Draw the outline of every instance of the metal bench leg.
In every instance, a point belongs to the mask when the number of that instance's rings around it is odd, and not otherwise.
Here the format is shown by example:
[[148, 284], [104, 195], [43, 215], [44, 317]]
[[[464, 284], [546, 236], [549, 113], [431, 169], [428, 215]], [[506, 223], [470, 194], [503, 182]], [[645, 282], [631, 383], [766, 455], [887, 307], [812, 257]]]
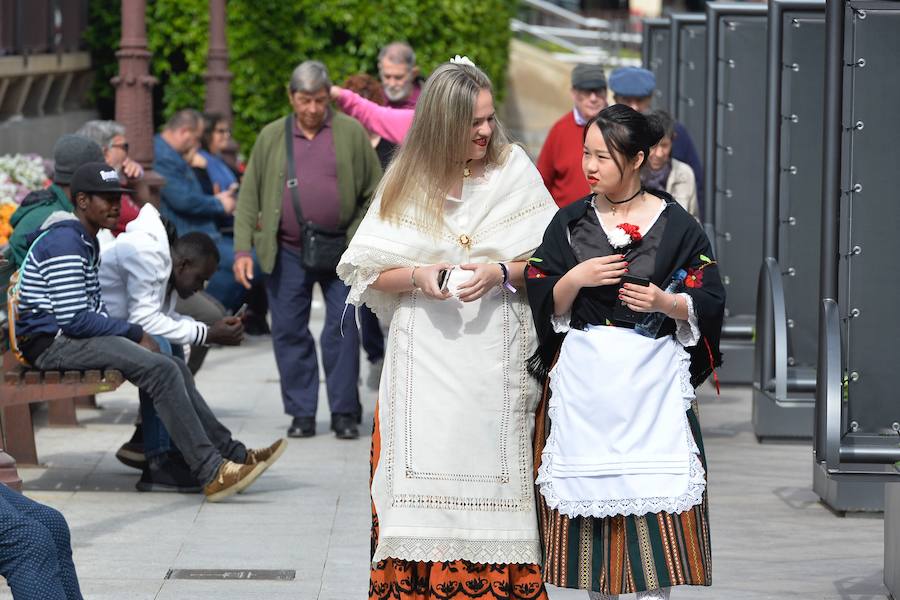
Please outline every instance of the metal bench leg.
[[22, 404], [2, 408], [3, 418], [5, 449], [16, 461], [20, 466], [25, 465], [33, 466], [38, 465], [33, 424], [29, 404]]
[[75, 398], [64, 399], [48, 401], [48, 426], [53, 427], [69, 427], [78, 426], [78, 422], [75, 407]]

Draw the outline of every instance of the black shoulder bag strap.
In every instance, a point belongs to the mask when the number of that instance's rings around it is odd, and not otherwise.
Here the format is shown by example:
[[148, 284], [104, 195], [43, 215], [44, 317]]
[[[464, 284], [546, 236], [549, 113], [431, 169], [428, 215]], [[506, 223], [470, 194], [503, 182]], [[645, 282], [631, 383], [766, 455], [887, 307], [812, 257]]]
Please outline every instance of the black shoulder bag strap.
[[291, 197], [295, 215], [302, 230], [304, 226], [304, 221], [299, 197], [298, 180], [296, 176], [296, 172], [293, 149], [293, 130], [292, 123], [293, 115], [288, 115], [285, 119], [285, 132], [287, 164], [287, 172], [288, 178], [286, 182], [287, 187], [291, 190]]
[[293, 116], [289, 115], [285, 121], [285, 139], [287, 159], [287, 173], [288, 177], [286, 184], [291, 191], [291, 197], [296, 217], [300, 227], [300, 233], [302, 241], [301, 254], [301, 263], [304, 268], [313, 271], [333, 274], [347, 245], [346, 230], [330, 230], [319, 227], [311, 222], [305, 222], [299, 198], [298, 180], [296, 176], [293, 147], [293, 133], [292, 122]]

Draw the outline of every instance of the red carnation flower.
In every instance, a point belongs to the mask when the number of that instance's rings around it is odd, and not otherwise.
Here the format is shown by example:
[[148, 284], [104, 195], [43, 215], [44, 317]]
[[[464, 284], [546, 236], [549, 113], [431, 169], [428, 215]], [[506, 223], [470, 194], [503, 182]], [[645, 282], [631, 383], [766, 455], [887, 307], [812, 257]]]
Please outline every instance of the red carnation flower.
[[632, 242], [638, 242], [643, 238], [639, 231], [639, 227], [635, 225], [628, 223], [623, 223], [616, 226], [622, 230], [631, 237]]
[[530, 264], [528, 264], [526, 268], [526, 278], [533, 279], [546, 278], [547, 274], [542, 270]]
[[696, 269], [690, 268], [684, 281], [686, 287], [691, 288], [701, 288], [703, 285], [703, 273], [702, 269]]

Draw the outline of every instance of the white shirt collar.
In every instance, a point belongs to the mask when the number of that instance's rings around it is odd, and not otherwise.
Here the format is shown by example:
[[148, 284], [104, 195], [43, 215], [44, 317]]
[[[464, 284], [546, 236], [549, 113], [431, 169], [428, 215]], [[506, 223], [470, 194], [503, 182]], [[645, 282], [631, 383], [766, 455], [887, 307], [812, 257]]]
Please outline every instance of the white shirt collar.
[[577, 107], [573, 107], [573, 112], [574, 118], [577, 125], [582, 127], [586, 125], [589, 119], [584, 118], [578, 110]]

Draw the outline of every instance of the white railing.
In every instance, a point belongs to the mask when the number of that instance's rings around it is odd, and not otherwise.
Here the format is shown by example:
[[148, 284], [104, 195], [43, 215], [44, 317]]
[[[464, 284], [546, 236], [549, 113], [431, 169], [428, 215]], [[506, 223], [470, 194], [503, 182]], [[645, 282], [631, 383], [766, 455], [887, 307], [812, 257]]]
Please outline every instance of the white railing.
[[[513, 32], [524, 33], [559, 47], [564, 51], [553, 52], [554, 57], [567, 62], [582, 62], [601, 63], [611, 66], [640, 66], [640, 59], [620, 56], [622, 49], [628, 47], [639, 51], [642, 39], [641, 34], [622, 31], [624, 21], [612, 21], [584, 16], [543, 0], [522, 0], [522, 6], [531, 9], [532, 20], [541, 22], [528, 22], [515, 18], [510, 20], [510, 27]], [[563, 23], [554, 25], [544, 24], [548, 20]]]

